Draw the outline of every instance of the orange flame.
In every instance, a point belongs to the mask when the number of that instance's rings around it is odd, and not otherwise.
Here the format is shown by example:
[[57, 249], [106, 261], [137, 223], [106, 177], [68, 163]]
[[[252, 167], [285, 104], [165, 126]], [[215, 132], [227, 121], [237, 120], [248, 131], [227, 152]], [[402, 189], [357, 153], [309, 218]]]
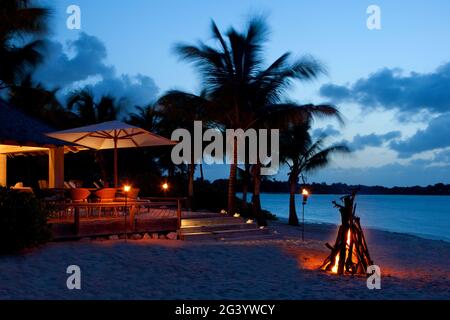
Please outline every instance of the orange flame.
[[[338, 271], [339, 262], [340, 258], [340, 254], [338, 253], [335, 258], [335, 263], [331, 270], [332, 273], [337, 273]], [[351, 241], [351, 232], [349, 228], [347, 236], [347, 240], [346, 245], [347, 243], [346, 257], [348, 256], [349, 252], [348, 252], [350, 247]]]

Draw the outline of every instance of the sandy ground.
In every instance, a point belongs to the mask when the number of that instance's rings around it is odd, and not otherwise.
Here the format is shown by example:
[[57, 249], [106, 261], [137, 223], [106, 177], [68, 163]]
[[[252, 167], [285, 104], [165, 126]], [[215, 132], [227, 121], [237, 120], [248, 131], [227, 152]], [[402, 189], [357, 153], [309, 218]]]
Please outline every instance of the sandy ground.
[[[407, 235], [371, 230], [365, 232], [373, 260], [382, 268], [382, 290], [367, 290], [366, 279], [362, 277], [339, 277], [321, 272], [316, 269], [330, 252], [323, 243], [333, 243], [337, 226], [327, 225], [306, 225], [306, 242], [301, 241], [301, 229], [287, 226], [278, 222], [271, 224], [272, 236], [266, 239], [222, 242], [187, 242], [163, 240], [116, 241], [53, 243], [20, 255], [0, 257], [0, 299], [446, 299], [450, 299], [450, 242], [427, 240]], [[70, 265], [80, 265], [82, 276], [82, 289], [70, 291], [66, 286], [66, 268]]]

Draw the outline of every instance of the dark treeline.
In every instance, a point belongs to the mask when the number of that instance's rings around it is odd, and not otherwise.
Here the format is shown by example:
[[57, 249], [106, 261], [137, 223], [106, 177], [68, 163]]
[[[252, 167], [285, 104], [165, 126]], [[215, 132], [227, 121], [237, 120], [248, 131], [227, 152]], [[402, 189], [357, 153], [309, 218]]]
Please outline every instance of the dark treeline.
[[[450, 184], [437, 183], [437, 184], [427, 186], [393, 187], [376, 186], [354, 185], [350, 185], [343, 183], [335, 183], [331, 184], [323, 183], [312, 183], [305, 185], [298, 185], [298, 192], [300, 193], [302, 188], [306, 188], [313, 194], [347, 194], [350, 190], [359, 189], [358, 194], [377, 195], [450, 195]], [[261, 192], [266, 193], [289, 193], [290, 189], [290, 185], [287, 181], [271, 180], [264, 180], [261, 185]], [[221, 185], [226, 183], [226, 180], [220, 180], [220, 179], [213, 182], [214, 185]], [[242, 192], [241, 184], [238, 184], [237, 192]]]

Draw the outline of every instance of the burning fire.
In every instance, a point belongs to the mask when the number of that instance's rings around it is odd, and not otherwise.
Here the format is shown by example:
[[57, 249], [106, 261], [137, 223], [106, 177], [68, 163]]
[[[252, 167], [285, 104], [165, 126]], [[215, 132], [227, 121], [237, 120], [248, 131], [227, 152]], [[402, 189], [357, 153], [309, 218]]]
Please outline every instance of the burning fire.
[[337, 254], [335, 260], [335, 264], [331, 270], [332, 273], [336, 273], [338, 272], [339, 258], [339, 254]]
[[[335, 258], [335, 263], [331, 270], [331, 272], [336, 274], [338, 273], [338, 269], [340, 257], [340, 254], [338, 253]], [[351, 238], [351, 232], [349, 228], [347, 236], [347, 240], [346, 245], [347, 243], [346, 257], [347, 257], [349, 252], [348, 252], [350, 248]]]

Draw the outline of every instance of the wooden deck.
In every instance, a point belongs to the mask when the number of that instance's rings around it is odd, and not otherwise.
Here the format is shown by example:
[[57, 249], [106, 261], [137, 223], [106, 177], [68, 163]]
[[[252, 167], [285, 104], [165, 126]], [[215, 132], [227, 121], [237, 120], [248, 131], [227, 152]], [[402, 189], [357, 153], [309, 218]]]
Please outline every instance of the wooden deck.
[[138, 233], [153, 233], [174, 232], [178, 231], [181, 225], [181, 219], [187, 217], [198, 216], [198, 213], [188, 212], [181, 209], [182, 199], [174, 199], [162, 201], [154, 201], [154, 198], [152, 202], [133, 202], [87, 203], [70, 203], [54, 204], [54, 217], [49, 222], [54, 240], [75, 239], [79, 238]]

